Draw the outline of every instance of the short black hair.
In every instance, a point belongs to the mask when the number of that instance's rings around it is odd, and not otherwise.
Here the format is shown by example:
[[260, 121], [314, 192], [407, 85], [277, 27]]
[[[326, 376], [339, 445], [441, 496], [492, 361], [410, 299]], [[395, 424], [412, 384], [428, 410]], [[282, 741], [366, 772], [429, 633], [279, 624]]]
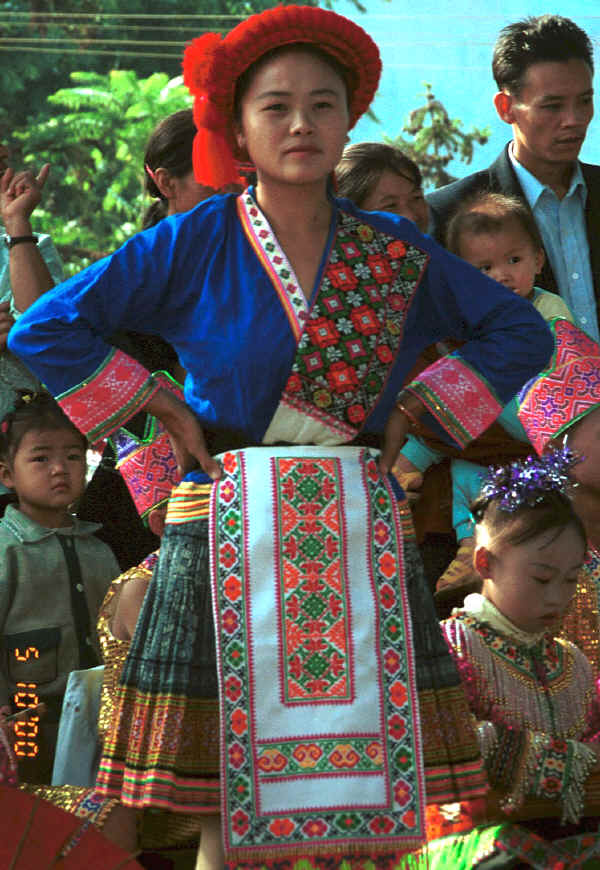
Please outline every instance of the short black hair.
[[557, 15], [546, 14], [538, 17], [529, 17], [511, 24], [502, 29], [494, 47], [492, 66], [493, 75], [499, 90], [505, 90], [513, 94], [518, 94], [530, 65], [541, 62], [564, 62], [575, 58], [584, 61], [593, 73], [594, 68], [592, 43], [586, 33], [571, 20]]
[[446, 249], [461, 257], [461, 240], [466, 235], [492, 235], [505, 230], [509, 225], [517, 223], [523, 232], [529, 239], [535, 250], [543, 249], [543, 242], [533, 214], [526, 203], [519, 198], [495, 192], [483, 191], [460, 203], [447, 225], [446, 234]]

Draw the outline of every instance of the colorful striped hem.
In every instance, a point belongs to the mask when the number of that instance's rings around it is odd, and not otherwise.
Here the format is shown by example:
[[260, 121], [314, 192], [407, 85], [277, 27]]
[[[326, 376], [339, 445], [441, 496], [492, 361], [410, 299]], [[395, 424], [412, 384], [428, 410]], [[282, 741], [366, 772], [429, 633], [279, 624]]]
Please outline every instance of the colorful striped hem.
[[489, 790], [489, 786], [484, 766], [481, 758], [471, 762], [460, 765], [434, 767], [426, 767], [425, 775], [427, 803], [441, 804], [456, 801], [457, 789], [459, 787], [461, 799], [471, 799], [485, 796]]
[[218, 812], [220, 805], [220, 783], [218, 779], [193, 777], [184, 779], [167, 771], [154, 770], [151, 775], [140, 775], [137, 771], [125, 768], [123, 764], [114, 762], [108, 766], [101, 766], [98, 773], [96, 788], [100, 793], [109, 797], [118, 797], [124, 805], [140, 808], [149, 806], [174, 812], [209, 814]]
[[178, 525], [199, 520], [207, 520], [209, 515], [210, 495], [213, 485], [209, 483], [199, 483], [184, 481], [174, 489], [169, 500], [166, 518], [166, 524]]

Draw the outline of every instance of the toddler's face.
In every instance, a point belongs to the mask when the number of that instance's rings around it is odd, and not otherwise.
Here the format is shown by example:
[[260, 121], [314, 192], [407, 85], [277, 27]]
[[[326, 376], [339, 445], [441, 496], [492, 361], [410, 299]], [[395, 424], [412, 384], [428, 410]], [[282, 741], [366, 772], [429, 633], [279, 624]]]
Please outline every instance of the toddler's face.
[[86, 452], [82, 437], [72, 428], [44, 430], [31, 430], [25, 433], [11, 462], [3, 471], [3, 483], [14, 489], [18, 497], [20, 511], [42, 525], [53, 527], [55, 512], [57, 519], [82, 493], [85, 486]]
[[513, 624], [524, 631], [535, 633], [548, 629], [563, 615], [576, 589], [578, 573], [585, 555], [585, 546], [576, 528], [572, 525], [557, 529], [549, 529], [521, 544], [507, 545], [499, 555], [489, 557], [488, 577], [484, 580], [483, 593]]
[[505, 228], [493, 233], [464, 233], [460, 240], [460, 256], [484, 273], [525, 299], [532, 294], [536, 276], [542, 267], [544, 259], [544, 251], [535, 247], [530, 239], [517, 224], [508, 224]]

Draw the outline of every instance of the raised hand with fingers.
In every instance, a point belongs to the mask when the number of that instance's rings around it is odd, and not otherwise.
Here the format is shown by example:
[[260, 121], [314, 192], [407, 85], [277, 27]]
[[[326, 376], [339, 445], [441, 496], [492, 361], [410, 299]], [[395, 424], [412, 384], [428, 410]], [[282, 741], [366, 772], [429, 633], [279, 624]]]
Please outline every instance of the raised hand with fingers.
[[31, 232], [29, 219], [34, 210], [41, 200], [43, 188], [46, 182], [50, 169], [50, 164], [44, 164], [37, 176], [28, 170], [17, 172], [10, 168], [6, 169], [0, 178], [0, 215], [8, 234], [14, 236]]

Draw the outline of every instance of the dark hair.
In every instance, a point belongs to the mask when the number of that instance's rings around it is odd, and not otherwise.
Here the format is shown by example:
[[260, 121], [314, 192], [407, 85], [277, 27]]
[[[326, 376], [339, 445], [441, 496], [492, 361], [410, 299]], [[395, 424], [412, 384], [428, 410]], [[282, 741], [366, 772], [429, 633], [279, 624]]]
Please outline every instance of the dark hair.
[[586, 33], [571, 20], [557, 15], [546, 14], [538, 17], [529, 17], [504, 27], [501, 31], [494, 48], [492, 66], [493, 75], [499, 90], [505, 90], [513, 94], [518, 94], [530, 65], [541, 62], [563, 62], [573, 59], [583, 60], [593, 73], [594, 68], [592, 43]]
[[350, 95], [357, 88], [354, 74], [334, 57], [318, 46], [312, 43], [299, 42], [278, 46], [268, 51], [252, 64], [238, 77], [235, 88], [233, 107], [233, 118], [238, 124], [241, 118], [241, 107], [242, 101], [255, 75], [270, 61], [290, 52], [303, 53], [309, 54], [319, 59], [331, 67], [332, 69], [345, 83], [348, 104]]
[[155, 200], [144, 213], [142, 221], [143, 230], [153, 226], [167, 215], [168, 204], [146, 167], [153, 171], [159, 168], [167, 169], [172, 176], [181, 178], [192, 172], [192, 150], [196, 129], [193, 119], [192, 109], [186, 109], [174, 113], [160, 121], [149, 137], [144, 156], [144, 189]]
[[396, 147], [384, 143], [365, 142], [352, 145], [346, 148], [336, 168], [335, 172], [338, 195], [352, 200], [360, 208], [380, 180], [383, 173], [388, 170], [403, 177], [419, 188], [422, 184], [422, 176], [417, 164]]
[[48, 392], [42, 391], [36, 393], [20, 390], [17, 394], [17, 399], [14, 410], [5, 416], [0, 427], [0, 456], [4, 462], [10, 462], [14, 457], [24, 436], [30, 431], [38, 430], [42, 431], [66, 429], [72, 430], [80, 437], [83, 448], [87, 448], [87, 439], [75, 426]]
[[526, 504], [513, 511], [503, 510], [499, 505], [499, 499], [479, 498], [472, 503], [470, 509], [476, 523], [476, 539], [478, 544], [484, 533], [486, 537], [486, 548], [494, 555], [503, 547], [523, 544], [550, 529], [560, 529], [572, 525], [579, 535], [585, 548], [587, 548], [587, 536], [582, 521], [576, 513], [569, 497], [563, 493], [550, 490], [533, 507]]
[[461, 203], [449, 221], [446, 230], [446, 249], [461, 257], [461, 240], [464, 235], [494, 234], [505, 230], [510, 223], [517, 222], [522, 230], [529, 238], [535, 249], [543, 249], [542, 239], [534, 217], [528, 206], [519, 198], [498, 193], [486, 191], [477, 194]]

